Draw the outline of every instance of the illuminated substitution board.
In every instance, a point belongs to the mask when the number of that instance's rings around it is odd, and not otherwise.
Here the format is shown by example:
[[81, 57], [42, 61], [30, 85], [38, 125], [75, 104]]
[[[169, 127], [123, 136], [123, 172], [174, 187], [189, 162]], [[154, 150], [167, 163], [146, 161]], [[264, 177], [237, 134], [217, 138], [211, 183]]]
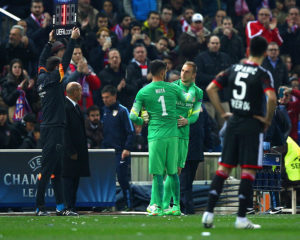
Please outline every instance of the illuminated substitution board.
[[55, 34], [56, 38], [63, 37], [67, 37], [71, 35], [72, 29], [76, 25], [77, 15], [77, 0], [54, 0], [54, 6], [55, 12], [53, 16], [53, 25], [55, 32]]

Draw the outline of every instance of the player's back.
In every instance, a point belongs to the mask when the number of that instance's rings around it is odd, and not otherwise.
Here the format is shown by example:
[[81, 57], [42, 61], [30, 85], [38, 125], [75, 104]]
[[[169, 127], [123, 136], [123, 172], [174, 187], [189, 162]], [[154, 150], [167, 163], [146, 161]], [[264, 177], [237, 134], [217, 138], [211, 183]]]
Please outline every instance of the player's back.
[[138, 94], [142, 101], [143, 106], [147, 111], [149, 115], [148, 140], [150, 141], [156, 139], [170, 137], [178, 136], [177, 126], [176, 111], [176, 102], [179, 96], [181, 90], [177, 87], [167, 82], [160, 81], [158, 82], [153, 82], [144, 87]]
[[250, 62], [245, 62], [247, 63], [233, 65], [229, 73], [228, 80], [229, 80], [228, 85], [230, 92], [230, 102], [233, 113], [240, 116], [251, 117], [254, 115], [259, 115], [263, 116], [265, 108], [265, 96], [264, 92], [266, 89], [273, 88], [273, 80], [272, 75], [268, 71], [261, 67], [255, 64]]

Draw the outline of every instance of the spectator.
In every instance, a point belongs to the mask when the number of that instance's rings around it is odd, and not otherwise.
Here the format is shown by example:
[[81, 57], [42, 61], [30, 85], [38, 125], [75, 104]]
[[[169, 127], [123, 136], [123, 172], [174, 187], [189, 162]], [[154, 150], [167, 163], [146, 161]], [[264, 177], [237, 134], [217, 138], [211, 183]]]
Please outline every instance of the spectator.
[[287, 69], [289, 78], [293, 76], [294, 72], [292, 70], [293, 66], [291, 57], [289, 56], [291, 55], [281, 55], [281, 58], [285, 65]]
[[[102, 79], [102, 88], [107, 85], [111, 85], [115, 87], [116, 88], [118, 93], [117, 96], [118, 101], [123, 105], [126, 106], [128, 96], [127, 95], [126, 88], [126, 84], [125, 77], [126, 69], [125, 65], [122, 64], [121, 57], [119, 51], [116, 49], [111, 49], [108, 54], [108, 64], [99, 74], [100, 79]], [[95, 91], [95, 101], [101, 108], [103, 105], [100, 90]]]
[[186, 6], [190, 3], [188, 1], [180, 0], [171, 0], [169, 1], [170, 3], [171, 8], [172, 6], [173, 14], [173, 18], [177, 20], [180, 20], [183, 15], [184, 15], [184, 10], [189, 6]]
[[293, 65], [295, 66], [300, 65], [300, 51], [299, 53], [300, 45], [300, 19], [299, 8], [297, 7], [293, 7], [289, 9], [287, 18], [285, 24], [280, 27], [280, 33], [283, 39], [284, 43], [281, 47], [281, 50], [282, 54], [287, 54], [291, 56]]
[[118, 22], [119, 23], [113, 26], [112, 30], [117, 36], [119, 41], [120, 41], [129, 34], [130, 30], [130, 24], [132, 20], [130, 16], [131, 15], [125, 14], [120, 14], [118, 18], [119, 18]]
[[[300, 110], [300, 91], [290, 88], [286, 88], [286, 89], [284, 92], [284, 96], [281, 98], [279, 98], [279, 104], [285, 106], [291, 121], [291, 129], [289, 137], [290, 136], [296, 142], [298, 142], [298, 122]], [[291, 101], [292, 96], [294, 96], [298, 99], [295, 101]]]
[[208, 30], [212, 32], [215, 28], [219, 28], [222, 27], [222, 22], [223, 18], [227, 16], [226, 12], [224, 10], [220, 9], [221, 10], [216, 11], [214, 18], [212, 21], [208, 21], [205, 25], [205, 26]]
[[245, 51], [244, 46], [242, 40], [238, 34], [238, 31], [235, 29], [233, 27], [232, 21], [230, 17], [224, 17], [222, 20], [222, 26], [215, 29], [213, 33], [219, 36], [221, 45], [220, 50], [222, 52], [226, 53], [230, 56], [231, 60], [231, 63], [238, 63], [245, 55]]
[[33, 111], [31, 106], [36, 99], [33, 89], [34, 84], [34, 80], [30, 79], [26, 71], [24, 70], [22, 62], [20, 59], [13, 59], [10, 64], [9, 71], [2, 84], [2, 92], [1, 92], [3, 99], [4, 103], [10, 108], [8, 110], [9, 114], [9, 118], [10, 122], [17, 121], [21, 121], [26, 113]]
[[242, 21], [238, 21], [236, 25], [235, 26], [236, 30], [237, 29], [239, 34], [243, 41], [243, 45], [245, 49], [247, 46], [247, 41], [245, 31], [246, 27], [248, 23], [248, 22], [256, 20], [255, 19], [255, 18], [253, 14], [251, 13], [246, 13], [244, 16], [243, 14]]
[[133, 50], [135, 45], [138, 44], [142, 44], [146, 46], [147, 50], [149, 56], [154, 56], [150, 58], [155, 58], [155, 54], [153, 46], [151, 45], [151, 41], [149, 37], [145, 34], [141, 34], [141, 24], [136, 21], [132, 21], [130, 25], [130, 32], [120, 43], [118, 48], [120, 51], [123, 63], [127, 64], [132, 60], [133, 56]]
[[45, 12], [44, 14], [44, 10], [43, 1], [41, 0], [32, 0], [31, 3], [31, 9], [30, 7], [31, 12], [30, 16], [25, 19], [26, 20], [28, 29], [27, 30], [28, 37], [33, 40], [38, 51], [40, 53], [47, 42], [48, 40], [48, 36], [51, 30], [51, 27], [52, 19], [49, 13]]
[[150, 38], [151, 42], [152, 42], [156, 43], [159, 39], [159, 38], [163, 36], [163, 32], [161, 28], [160, 30], [160, 16], [158, 12], [154, 11], [150, 11], [148, 15], [147, 19], [144, 23], [142, 27], [142, 32], [147, 34]]
[[11, 28], [8, 41], [3, 43], [0, 48], [0, 51], [2, 51], [2, 57], [0, 61], [0, 65], [1, 71], [4, 70], [5, 75], [8, 70], [8, 65], [13, 59], [17, 58], [21, 60], [25, 69], [29, 72], [29, 74], [33, 76], [36, 71], [32, 68], [35, 64], [37, 57], [37, 51], [33, 43], [29, 38], [24, 35], [24, 28], [19, 25], [15, 25]]
[[186, 61], [193, 61], [194, 59], [201, 50], [205, 50], [206, 48], [206, 41], [210, 33], [203, 25], [203, 16], [199, 13], [195, 13], [192, 18], [192, 22], [191, 26], [188, 27], [187, 32], [181, 34], [179, 41], [178, 47], [179, 49], [179, 63], [182, 64]]
[[19, 147], [20, 141], [20, 137], [17, 131], [12, 124], [9, 123], [8, 118], [8, 112], [6, 108], [2, 106], [0, 106], [0, 149], [15, 149]]
[[168, 82], [173, 82], [180, 79], [180, 72], [177, 70], [172, 70], [169, 72], [168, 79], [167, 77]]
[[53, 56], [58, 56], [56, 57], [62, 58], [66, 49], [65, 45], [61, 42], [59, 41], [55, 41], [52, 46], [51, 51], [51, 52]]
[[117, 88], [108, 85], [103, 88], [102, 93], [102, 98], [105, 106], [104, 108], [102, 120], [103, 124], [103, 148], [114, 148], [115, 152], [116, 168], [118, 181], [122, 190], [125, 201], [125, 209], [131, 209], [132, 207], [131, 190], [129, 182], [129, 170], [131, 160], [130, 155], [131, 150], [132, 152], [134, 137], [134, 129], [131, 121], [129, 118], [129, 114], [128, 110], [117, 101]]
[[85, 127], [87, 139], [88, 147], [90, 149], [100, 149], [103, 139], [103, 129], [102, 124], [100, 120], [100, 110], [98, 106], [94, 105], [90, 107], [89, 107], [87, 111], [87, 118], [85, 121]]
[[134, 124], [135, 132], [135, 140], [133, 146], [134, 146], [133, 148], [135, 152], [146, 152], [148, 151], [148, 147], [147, 134], [144, 133], [147, 132], [147, 127], [141, 126], [143, 125], [138, 125]]
[[162, 57], [162, 59], [166, 64], [167, 68], [166, 66], [167, 71], [166, 76], [166, 80], [168, 80], [170, 72], [170, 70], [171, 72], [174, 66], [173, 59], [170, 55], [166, 54], [165, 53]]
[[117, 21], [117, 13], [114, 8], [113, 2], [110, 0], [104, 0], [102, 6], [103, 11], [102, 9], [102, 11], [108, 16], [109, 26], [110, 27], [112, 27], [116, 25]]
[[[197, 86], [205, 90], [209, 83], [214, 79], [216, 75], [230, 66], [230, 57], [226, 53], [220, 52], [220, 40], [218, 36], [212, 35], [209, 39], [208, 45], [208, 50], [201, 53], [196, 57], [195, 61], [198, 70], [197, 75], [196, 82]], [[210, 117], [217, 120], [219, 128], [221, 128], [224, 122], [223, 118], [219, 115], [209, 100], [207, 95], [204, 90], [203, 103]], [[229, 106], [225, 90], [220, 93], [220, 99], [223, 107], [229, 112]]]
[[78, 22], [81, 26], [82, 31], [85, 32], [89, 32], [93, 30], [96, 26], [97, 25], [96, 22], [97, 14], [99, 13], [97, 9], [94, 8], [91, 4], [91, 0], [78, 0]]
[[261, 36], [260, 35], [266, 39], [268, 43], [271, 42], [275, 42], [280, 46], [282, 45], [283, 41], [279, 33], [279, 31], [277, 27], [277, 22], [276, 18], [272, 18], [270, 9], [264, 7], [259, 10], [258, 15], [258, 20], [256, 21], [251, 21], [247, 23], [246, 33], [247, 45], [248, 49], [249, 47], [250, 41], [253, 37], [257, 36]]
[[[100, 29], [105, 28], [109, 29], [108, 16], [104, 13], [100, 12], [97, 16], [97, 24], [95, 28], [91, 31], [87, 33], [85, 33], [85, 37], [83, 39], [82, 45], [84, 48], [84, 52], [89, 53], [94, 47], [98, 46], [97, 35]], [[118, 38], [116, 34], [113, 31], [109, 30], [109, 35], [111, 39], [111, 41], [112, 47], [116, 47], [118, 44]]]
[[66, 118], [65, 141], [64, 157], [62, 163], [62, 170], [63, 186], [65, 203], [66, 209], [65, 211], [69, 211], [74, 216], [78, 216], [75, 209], [77, 191], [79, 186], [80, 177], [89, 177], [90, 175], [88, 150], [87, 145], [87, 141], [84, 122], [84, 118], [83, 114], [80, 109], [78, 103], [82, 96], [82, 89], [80, 84], [76, 82], [72, 82], [67, 84], [66, 91], [67, 95], [65, 105]]
[[128, 93], [127, 100], [126, 104], [124, 103], [127, 108], [131, 109], [134, 99], [139, 89], [140, 89], [151, 81], [152, 77], [151, 72], [150, 74], [149, 67], [150, 61], [147, 57], [147, 51], [145, 46], [140, 44], [135, 46], [133, 52], [133, 56], [134, 56], [131, 62], [127, 65], [126, 72], [126, 89]]
[[186, 7], [184, 10], [183, 16], [182, 16], [180, 20], [181, 28], [182, 32], [187, 32], [189, 27], [192, 22], [192, 17], [195, 13], [193, 8], [191, 7]]
[[13, 123], [13, 124], [18, 132], [23, 142], [26, 137], [31, 136], [35, 126], [37, 124], [37, 120], [36, 115], [32, 113], [29, 113], [25, 115], [21, 121]]
[[279, 51], [279, 47], [276, 42], [272, 42], [268, 44], [267, 52], [267, 56], [264, 60], [261, 66], [270, 71], [272, 74], [274, 80], [274, 84], [275, 92], [278, 93], [278, 90], [279, 86], [288, 85], [289, 83], [288, 72], [286, 67], [284, 63], [279, 56], [280, 52]]
[[128, 14], [133, 18], [139, 21], [145, 21], [147, 17], [151, 11], [155, 11], [159, 12], [161, 8], [162, 1], [160, 0], [124, 0], [123, 5], [124, 7], [124, 11]]
[[176, 44], [181, 33], [179, 22], [177, 21], [172, 20], [173, 16], [173, 11], [171, 7], [172, 6], [167, 5], [162, 8], [162, 9], [160, 25], [160, 29], [162, 29], [164, 36], [168, 38], [170, 48], [172, 49], [177, 46], [176, 45]]
[[163, 36], [156, 42], [158, 43], [155, 43], [155, 47], [156, 57], [155, 59], [159, 59], [162, 60], [165, 55], [168, 55], [169, 49], [169, 47], [168, 42], [169, 44], [168, 38], [167, 38]]
[[82, 87], [82, 98], [78, 102], [84, 113], [90, 106], [94, 105], [93, 100], [93, 95], [92, 91], [99, 89], [101, 84], [100, 80], [94, 72], [91, 66], [87, 62], [85, 58], [83, 57], [82, 52], [80, 46], [75, 46], [74, 49], [71, 62], [64, 77], [63, 81], [66, 86], [70, 82], [79, 82]]
[[[28, 114], [24, 117], [24, 121], [26, 125], [27, 133], [27, 134], [23, 140], [22, 144], [18, 147], [21, 149], [36, 149], [41, 148], [40, 135], [40, 126], [36, 121], [35, 114], [34, 116], [33, 114], [34, 119], [29, 119], [32, 117], [27, 117], [31, 115], [32, 114]], [[31, 121], [35, 121], [36, 122], [29, 122]]]
[[98, 46], [97, 46], [90, 51], [89, 58], [89, 62], [97, 74], [98, 73], [108, 64], [108, 53], [112, 45], [111, 40], [109, 33], [110, 33], [109, 29], [105, 27], [104, 27], [100, 29], [99, 30], [96, 35], [97, 37]]

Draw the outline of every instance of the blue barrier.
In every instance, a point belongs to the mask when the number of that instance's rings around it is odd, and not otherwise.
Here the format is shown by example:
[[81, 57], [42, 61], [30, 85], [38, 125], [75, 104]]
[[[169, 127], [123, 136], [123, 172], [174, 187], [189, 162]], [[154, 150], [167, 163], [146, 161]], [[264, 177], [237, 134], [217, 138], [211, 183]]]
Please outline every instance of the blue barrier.
[[[0, 162], [1, 166], [0, 171], [0, 207], [31, 207], [35, 206], [36, 186], [38, 173], [41, 166], [41, 150], [11, 150], [0, 150]], [[77, 196], [77, 206], [114, 206], [116, 201], [116, 196], [115, 159], [114, 150], [108, 149], [104, 150], [89, 150], [89, 159], [90, 163], [91, 177], [81, 178]], [[47, 206], [54, 206], [55, 204], [54, 193], [50, 183], [46, 191], [46, 200]]]

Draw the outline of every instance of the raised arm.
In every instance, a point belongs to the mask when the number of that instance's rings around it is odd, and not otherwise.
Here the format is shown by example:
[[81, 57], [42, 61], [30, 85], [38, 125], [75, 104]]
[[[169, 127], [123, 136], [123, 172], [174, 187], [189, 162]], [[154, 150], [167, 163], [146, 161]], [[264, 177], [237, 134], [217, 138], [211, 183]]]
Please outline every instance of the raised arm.
[[52, 30], [49, 34], [49, 39], [48, 43], [46, 43], [43, 49], [39, 59], [39, 71], [41, 68], [45, 68], [43, 69], [46, 70], [46, 62], [48, 58], [49, 56], [50, 58], [51, 53], [51, 49], [52, 45], [54, 42], [55, 41], [54, 36], [54, 30]]
[[62, 60], [62, 64], [63, 70], [65, 73], [70, 63], [72, 56], [76, 40], [77, 39], [79, 38], [80, 34], [79, 28], [75, 28], [75, 26], [72, 31], [71, 37], [69, 43], [68, 42], [67, 48], [64, 54]]

